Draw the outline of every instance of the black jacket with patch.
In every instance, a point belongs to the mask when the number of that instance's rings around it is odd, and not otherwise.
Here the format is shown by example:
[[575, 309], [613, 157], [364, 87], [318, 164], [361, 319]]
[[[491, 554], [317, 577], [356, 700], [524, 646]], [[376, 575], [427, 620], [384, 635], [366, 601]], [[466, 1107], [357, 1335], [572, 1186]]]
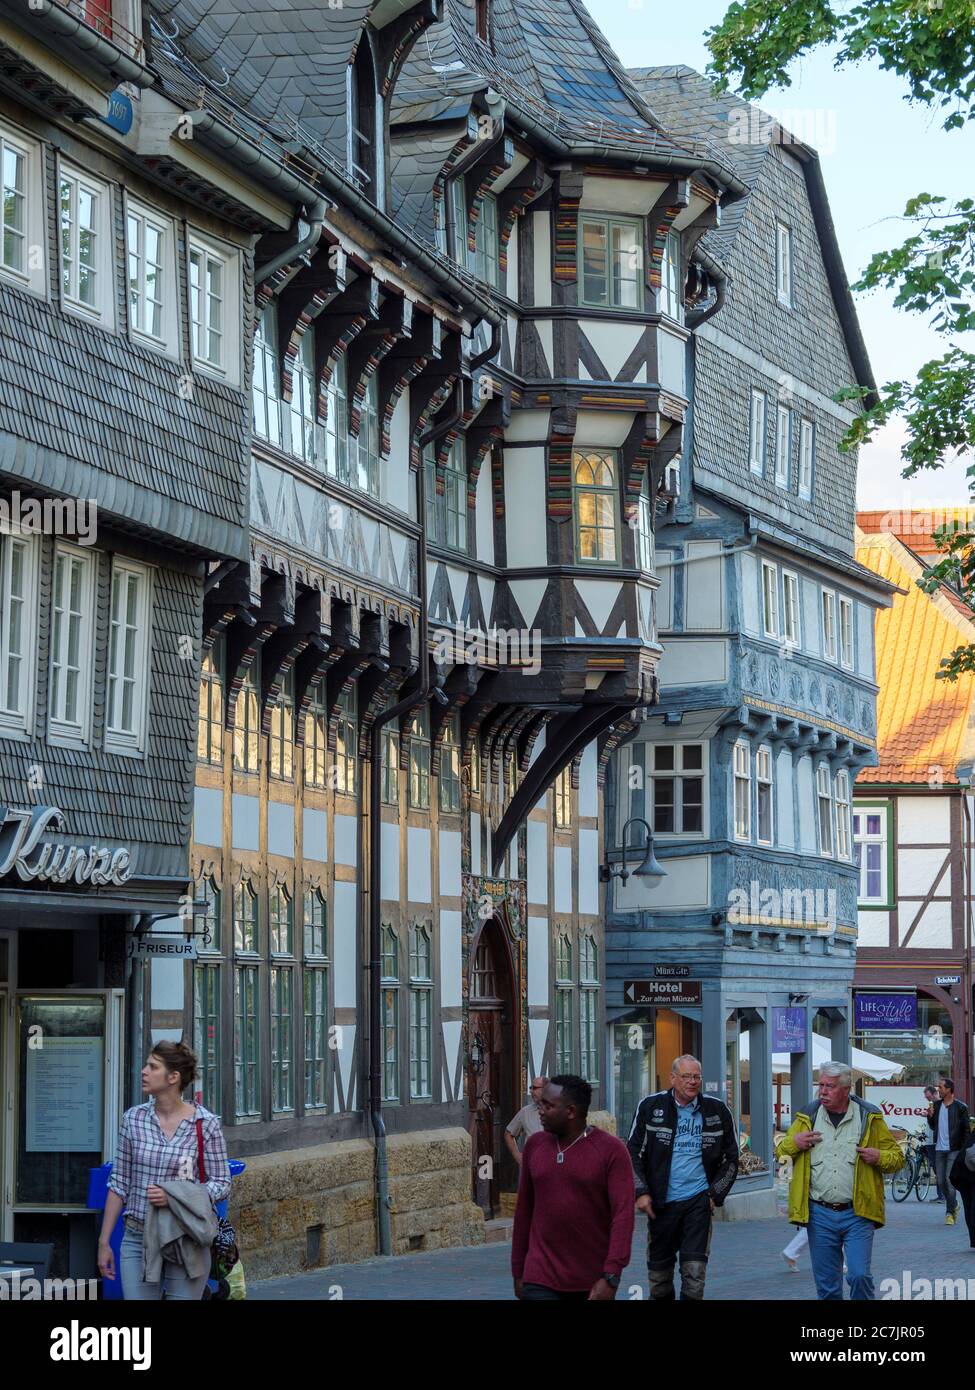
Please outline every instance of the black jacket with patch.
[[[966, 1146], [970, 1128], [968, 1107], [962, 1102], [956, 1099], [949, 1104], [948, 1123], [948, 1143], [949, 1151], [963, 1150]], [[934, 1103], [933, 1116], [926, 1122], [933, 1132], [930, 1142], [937, 1143], [940, 1112], [944, 1102], [940, 1098]]]
[[[646, 1096], [637, 1108], [627, 1143], [633, 1165], [637, 1197], [648, 1194], [655, 1207], [665, 1204], [670, 1174], [678, 1115], [673, 1089]], [[709, 1194], [717, 1208], [722, 1205], [736, 1178], [739, 1154], [734, 1117], [726, 1104], [717, 1098], [701, 1095], [699, 1101], [702, 1120], [702, 1162], [709, 1187]]]

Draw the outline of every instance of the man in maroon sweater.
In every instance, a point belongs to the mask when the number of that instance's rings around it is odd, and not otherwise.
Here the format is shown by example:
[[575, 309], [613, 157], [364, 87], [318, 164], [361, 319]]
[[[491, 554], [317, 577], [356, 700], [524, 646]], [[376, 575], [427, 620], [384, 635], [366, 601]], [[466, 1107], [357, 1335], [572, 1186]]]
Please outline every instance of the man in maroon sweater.
[[523, 1152], [512, 1244], [512, 1270], [516, 1298], [528, 1300], [613, 1300], [623, 1272], [630, 1259], [635, 1217], [635, 1184], [628, 1152], [621, 1140], [586, 1124], [592, 1089], [580, 1076], [562, 1075], [551, 1078], [542, 1092], [540, 1102], [542, 1131], [529, 1137]]

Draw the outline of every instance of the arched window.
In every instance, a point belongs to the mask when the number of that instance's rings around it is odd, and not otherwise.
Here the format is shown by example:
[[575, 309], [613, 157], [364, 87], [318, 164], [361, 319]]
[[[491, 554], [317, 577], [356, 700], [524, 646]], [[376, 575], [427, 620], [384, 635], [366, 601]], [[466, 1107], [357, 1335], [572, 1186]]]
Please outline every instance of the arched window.
[[573, 487], [577, 561], [604, 564], [618, 564], [618, 495], [615, 453], [607, 450], [591, 450], [583, 452], [577, 450], [573, 456]]
[[572, 947], [568, 934], [561, 930], [556, 937], [556, 981], [555, 1054], [556, 1070], [559, 1074], [570, 1073], [574, 1070], [573, 1055], [573, 1003], [574, 981], [572, 973]]

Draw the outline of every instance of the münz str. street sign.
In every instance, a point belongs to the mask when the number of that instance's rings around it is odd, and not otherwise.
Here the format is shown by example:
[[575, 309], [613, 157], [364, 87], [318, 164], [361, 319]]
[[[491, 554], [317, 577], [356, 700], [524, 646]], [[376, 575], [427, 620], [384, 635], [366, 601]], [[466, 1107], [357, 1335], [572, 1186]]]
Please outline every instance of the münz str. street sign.
[[699, 1006], [701, 1002], [701, 982], [697, 980], [657, 980], [624, 981], [623, 993], [624, 1001], [628, 1003], [656, 1007], [672, 1007]]

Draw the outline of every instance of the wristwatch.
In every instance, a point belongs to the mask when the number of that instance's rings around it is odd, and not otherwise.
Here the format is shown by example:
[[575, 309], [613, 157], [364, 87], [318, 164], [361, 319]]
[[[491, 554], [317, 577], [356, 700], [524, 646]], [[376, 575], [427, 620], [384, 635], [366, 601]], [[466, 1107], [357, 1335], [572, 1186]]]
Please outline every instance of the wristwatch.
[[621, 1275], [613, 1275], [603, 1272], [602, 1277], [614, 1290], [619, 1288], [621, 1279]]

